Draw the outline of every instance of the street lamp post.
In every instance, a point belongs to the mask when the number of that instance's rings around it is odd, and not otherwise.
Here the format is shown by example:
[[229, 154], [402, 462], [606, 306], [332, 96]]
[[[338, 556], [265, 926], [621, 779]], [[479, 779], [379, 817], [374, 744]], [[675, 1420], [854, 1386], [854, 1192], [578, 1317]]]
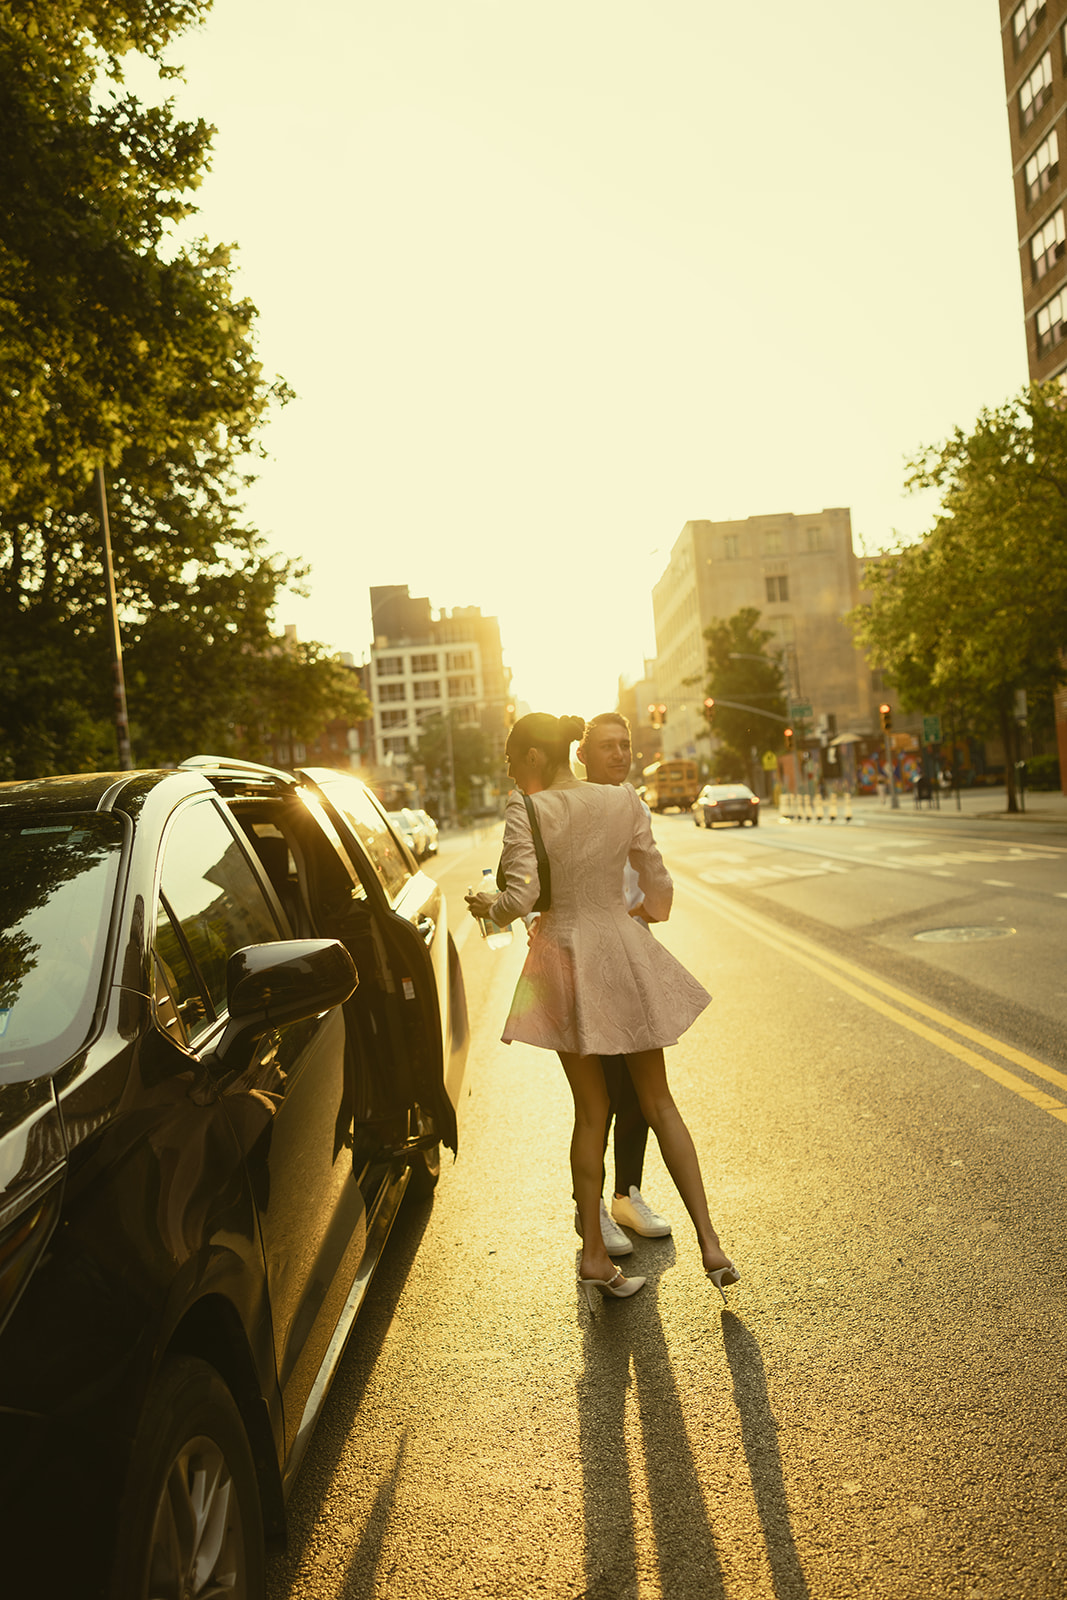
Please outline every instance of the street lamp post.
[[127, 706], [109, 524], [106, 490], [102, 464], [96, 470], [102, 541], [102, 560], [105, 583], [105, 594], [112, 662], [114, 715], [116, 727], [120, 771], [129, 771], [133, 766], [128, 724]]

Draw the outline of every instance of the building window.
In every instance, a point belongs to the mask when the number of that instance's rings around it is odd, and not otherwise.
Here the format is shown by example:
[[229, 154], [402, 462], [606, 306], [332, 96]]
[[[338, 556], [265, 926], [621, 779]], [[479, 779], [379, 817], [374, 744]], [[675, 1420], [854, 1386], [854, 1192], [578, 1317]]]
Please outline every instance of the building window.
[[806, 530], [806, 537], [807, 549], [811, 551], [822, 549], [822, 529], [818, 526], [809, 526]]
[[1024, 129], [1028, 128], [1038, 114], [1051, 97], [1052, 91], [1051, 51], [1046, 51], [1026, 80], [1019, 92], [1020, 126]]
[[471, 698], [475, 693], [475, 681], [473, 676], [457, 676], [448, 678], [448, 691], [450, 699]]
[[768, 555], [776, 555], [782, 553], [782, 534], [780, 530], [770, 530], [765, 534], [764, 541], [764, 553]]
[[765, 576], [766, 598], [769, 603], [776, 603], [787, 602], [789, 598], [789, 583], [788, 576]]
[[379, 685], [376, 697], [379, 702], [390, 702], [401, 701], [405, 699], [405, 685], [401, 683], [388, 683]]
[[1049, 186], [1058, 175], [1058, 135], [1054, 129], [1026, 162], [1024, 173], [1027, 204], [1032, 205]]
[[438, 679], [416, 682], [414, 686], [414, 696], [415, 700], [440, 699], [440, 683]]
[[377, 659], [375, 667], [377, 677], [394, 676], [399, 676], [403, 674], [403, 662], [401, 656], [385, 656]]
[[1039, 352], [1043, 354], [1057, 346], [1067, 335], [1064, 320], [1067, 315], [1067, 291], [1060, 291], [1038, 310], [1036, 319], [1038, 348]]
[[384, 710], [380, 715], [382, 729], [401, 726], [407, 722], [407, 710]]
[[441, 712], [439, 707], [417, 707], [415, 711], [415, 722], [421, 728], [426, 726], [432, 722], [441, 719]]
[[1062, 207], [1031, 237], [1030, 244], [1033, 283], [1039, 282], [1064, 253], [1067, 246], [1064, 211]]
[[729, 560], [735, 560], [740, 558], [740, 535], [733, 534], [724, 536], [724, 559]]
[[1020, 55], [1035, 34], [1046, 15], [1046, 0], [1022, 0], [1013, 14], [1012, 20], [1015, 50], [1016, 55]]
[[447, 663], [449, 671], [463, 671], [472, 670], [474, 666], [474, 657], [472, 651], [461, 651], [459, 652], [449, 652]]
[[430, 653], [413, 655], [411, 659], [411, 673], [437, 672], [438, 668], [438, 657], [436, 652]]
[[386, 753], [391, 753], [395, 755], [403, 755], [407, 753], [409, 745], [407, 736], [393, 736], [384, 739], [383, 742]]

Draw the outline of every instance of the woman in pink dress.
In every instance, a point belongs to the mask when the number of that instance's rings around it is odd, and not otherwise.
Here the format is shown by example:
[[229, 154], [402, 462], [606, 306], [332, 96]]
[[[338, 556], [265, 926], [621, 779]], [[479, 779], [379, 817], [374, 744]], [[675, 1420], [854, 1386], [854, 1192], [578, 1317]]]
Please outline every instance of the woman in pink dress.
[[[507, 741], [508, 773], [533, 804], [551, 871], [551, 907], [540, 915], [502, 1036], [557, 1052], [571, 1087], [575, 1111], [570, 1163], [583, 1238], [579, 1276], [592, 1305], [596, 1292], [620, 1299], [641, 1289], [646, 1279], [626, 1276], [609, 1259], [600, 1230], [603, 1141], [609, 1102], [599, 1056], [625, 1055], [644, 1114], [695, 1227], [705, 1272], [719, 1288], [738, 1281], [739, 1273], [721, 1247], [711, 1222], [693, 1141], [667, 1086], [663, 1048], [674, 1043], [709, 1003], [709, 993], [627, 911], [623, 893], [624, 863], [628, 860], [637, 873], [647, 912], [657, 921], [667, 920], [673, 895], [672, 882], [653, 839], [649, 820], [632, 787], [580, 783], [569, 768], [570, 745], [584, 733], [584, 720], [533, 713], [518, 720]], [[540, 892], [535, 846], [522, 794], [513, 790], [507, 801], [502, 860], [506, 888], [497, 896], [480, 893], [467, 897], [471, 913], [503, 925], [532, 911]]]

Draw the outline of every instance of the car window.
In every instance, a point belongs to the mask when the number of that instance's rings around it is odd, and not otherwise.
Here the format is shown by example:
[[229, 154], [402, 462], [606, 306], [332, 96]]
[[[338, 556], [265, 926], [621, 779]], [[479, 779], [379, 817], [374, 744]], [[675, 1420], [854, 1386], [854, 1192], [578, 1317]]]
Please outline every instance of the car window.
[[76, 1051], [86, 1038], [96, 1008], [125, 832], [118, 816], [98, 814], [55, 816], [44, 811], [36, 817], [7, 823], [0, 832], [0, 1067], [21, 1073], [39, 1063], [52, 1069]]
[[[240, 947], [278, 940], [279, 932], [264, 894], [237, 839], [211, 800], [188, 806], [177, 815], [165, 841], [160, 893], [171, 924], [177, 924], [204, 983], [208, 999], [216, 1014], [226, 1009], [226, 969], [229, 956]], [[157, 943], [162, 960], [170, 967], [166, 928], [161, 936], [157, 925]]]
[[341, 776], [336, 779], [322, 780], [320, 785], [324, 794], [350, 825], [370, 860], [376, 874], [391, 902], [395, 902], [413, 875], [384, 817], [361, 784]]
[[161, 900], [158, 906], [153, 956], [156, 1019], [164, 1031], [184, 1045], [206, 1020], [207, 1013], [199, 979], [194, 970], [164, 905]]

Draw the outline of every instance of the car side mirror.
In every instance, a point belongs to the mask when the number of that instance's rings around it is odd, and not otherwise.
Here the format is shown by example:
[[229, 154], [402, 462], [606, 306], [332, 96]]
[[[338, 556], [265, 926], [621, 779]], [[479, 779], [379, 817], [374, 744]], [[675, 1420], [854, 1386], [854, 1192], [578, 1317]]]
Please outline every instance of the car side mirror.
[[275, 1028], [310, 1018], [347, 1000], [358, 985], [358, 975], [349, 952], [337, 940], [296, 940], [247, 946], [231, 954], [227, 967], [228, 1023], [215, 1051], [216, 1062], [227, 1071], [242, 1071], [254, 1043]]

